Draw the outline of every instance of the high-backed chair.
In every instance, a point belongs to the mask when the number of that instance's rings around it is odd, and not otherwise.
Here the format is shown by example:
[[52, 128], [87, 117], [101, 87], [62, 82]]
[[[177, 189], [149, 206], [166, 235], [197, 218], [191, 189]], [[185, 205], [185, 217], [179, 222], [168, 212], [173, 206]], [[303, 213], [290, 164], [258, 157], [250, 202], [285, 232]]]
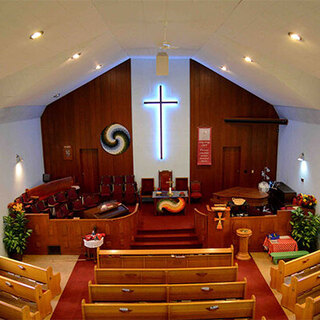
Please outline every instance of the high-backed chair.
[[175, 182], [175, 190], [180, 191], [187, 191], [189, 190], [188, 183], [188, 178], [186, 177], [176, 177]]
[[141, 186], [139, 194], [140, 196], [140, 200], [141, 202], [146, 199], [151, 199], [152, 201], [152, 194], [154, 190], [154, 178], [141, 178]]
[[161, 170], [163, 171], [159, 171], [159, 188], [160, 190], [164, 190], [168, 191], [170, 186], [168, 182], [169, 182], [170, 179], [172, 182], [172, 171], [168, 170]]
[[104, 201], [109, 200], [111, 196], [112, 192], [111, 185], [107, 184], [107, 185], [102, 184], [101, 186], [100, 184], [100, 196], [103, 202]]
[[126, 184], [131, 183], [135, 183], [135, 176], [133, 175], [125, 175], [124, 178]]
[[105, 175], [101, 177], [101, 181], [100, 184], [103, 185], [109, 185], [113, 184], [113, 176], [109, 175]]
[[192, 199], [194, 199], [198, 200], [202, 198], [201, 187], [201, 183], [198, 181], [191, 181], [190, 186], [190, 194], [189, 198], [191, 202]]
[[116, 184], [123, 184], [124, 182], [124, 177], [120, 175], [116, 175], [118, 176], [114, 176], [113, 179], [113, 183]]
[[73, 201], [74, 201], [79, 197], [76, 190], [77, 189], [71, 188], [67, 190], [67, 199], [72, 202]]
[[123, 185], [121, 184], [114, 184], [113, 187], [112, 196], [111, 196], [113, 200], [115, 200], [119, 202], [122, 202], [123, 198]]
[[39, 212], [44, 213], [50, 213], [50, 209], [47, 206], [43, 200], [41, 200], [37, 202], [37, 206], [39, 210]]
[[55, 193], [55, 198], [57, 202], [62, 203], [66, 203], [67, 201], [67, 199], [65, 195], [65, 192], [62, 191], [60, 192], [56, 194]]
[[134, 204], [138, 202], [138, 195], [136, 190], [135, 185], [134, 183], [126, 183], [125, 186], [124, 195], [123, 199], [126, 204]]

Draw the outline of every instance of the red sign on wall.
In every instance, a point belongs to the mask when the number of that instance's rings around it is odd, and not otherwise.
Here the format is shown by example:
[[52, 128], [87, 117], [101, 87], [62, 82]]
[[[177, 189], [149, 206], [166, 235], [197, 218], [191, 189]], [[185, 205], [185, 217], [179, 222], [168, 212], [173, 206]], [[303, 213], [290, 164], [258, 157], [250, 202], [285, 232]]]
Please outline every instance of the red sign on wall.
[[210, 165], [212, 164], [211, 157], [211, 127], [198, 127], [198, 146], [197, 161], [197, 165]]

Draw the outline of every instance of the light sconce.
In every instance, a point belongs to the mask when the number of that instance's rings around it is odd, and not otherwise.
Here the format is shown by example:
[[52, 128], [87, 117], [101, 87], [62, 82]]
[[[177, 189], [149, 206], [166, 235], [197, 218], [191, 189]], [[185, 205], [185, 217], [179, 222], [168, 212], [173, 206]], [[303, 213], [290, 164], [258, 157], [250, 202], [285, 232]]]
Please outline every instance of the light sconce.
[[17, 153], [16, 158], [16, 163], [22, 162], [23, 160], [23, 158], [19, 155]]
[[304, 161], [305, 160], [305, 156], [304, 153], [301, 153], [298, 158], [297, 160], [300, 161]]

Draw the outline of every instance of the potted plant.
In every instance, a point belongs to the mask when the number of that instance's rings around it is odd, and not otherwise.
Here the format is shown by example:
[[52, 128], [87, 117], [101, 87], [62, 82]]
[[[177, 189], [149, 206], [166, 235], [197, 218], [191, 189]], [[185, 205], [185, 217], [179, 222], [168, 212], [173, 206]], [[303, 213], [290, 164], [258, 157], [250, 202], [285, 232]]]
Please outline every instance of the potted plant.
[[306, 214], [302, 208], [298, 207], [298, 208], [292, 211], [291, 219], [290, 223], [292, 226], [292, 230], [291, 234], [293, 238], [297, 241], [298, 246], [300, 250], [303, 249], [310, 251], [316, 251], [316, 246], [318, 234], [320, 230], [320, 217], [310, 212]]
[[19, 260], [22, 260], [22, 256], [26, 248], [27, 244], [27, 240], [32, 233], [32, 229], [27, 229], [27, 225], [28, 221], [25, 216], [25, 212], [23, 211], [23, 207], [21, 203], [12, 203], [8, 205], [9, 215], [3, 217], [4, 231], [4, 235], [3, 242], [6, 249], [9, 257]]

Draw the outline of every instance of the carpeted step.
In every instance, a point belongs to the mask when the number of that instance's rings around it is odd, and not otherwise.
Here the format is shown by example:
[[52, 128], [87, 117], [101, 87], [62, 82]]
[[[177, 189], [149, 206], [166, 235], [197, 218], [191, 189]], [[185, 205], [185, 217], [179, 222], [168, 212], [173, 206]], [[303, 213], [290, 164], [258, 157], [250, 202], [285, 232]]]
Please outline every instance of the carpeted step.
[[202, 244], [197, 240], [192, 240], [190, 241], [172, 241], [152, 242], [135, 242], [137, 241], [132, 242], [131, 247], [133, 249], [165, 249], [186, 248], [201, 248]]
[[167, 229], [163, 230], [157, 229], [139, 229], [137, 232], [138, 237], [139, 235], [160, 234], [170, 234], [189, 233], [194, 233], [195, 235], [195, 229], [193, 228], [187, 228], [183, 229]]
[[167, 233], [146, 234], [144, 234], [135, 236], [135, 241], [138, 242], [149, 242], [147, 241], [154, 242], [158, 242], [163, 241], [161, 242], [170, 241], [183, 241], [198, 240], [198, 237], [193, 233], [189, 232], [186, 232], [182, 233], [171, 233], [167, 234]]

